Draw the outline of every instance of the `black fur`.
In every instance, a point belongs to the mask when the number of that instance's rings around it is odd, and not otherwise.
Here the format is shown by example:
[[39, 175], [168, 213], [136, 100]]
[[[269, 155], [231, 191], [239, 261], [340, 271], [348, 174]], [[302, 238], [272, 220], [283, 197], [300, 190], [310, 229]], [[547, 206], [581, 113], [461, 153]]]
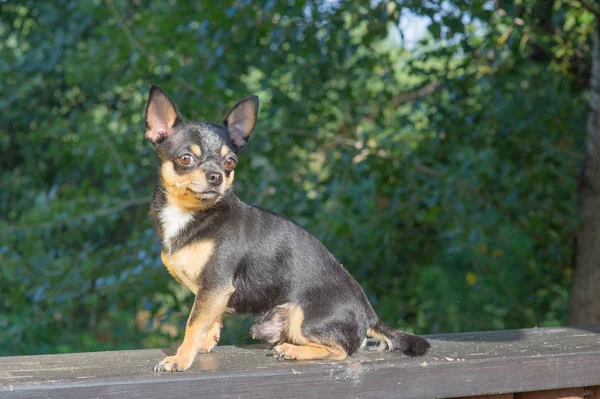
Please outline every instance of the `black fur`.
[[[286, 316], [277, 306], [291, 302], [303, 310], [302, 334], [307, 337], [337, 343], [350, 355], [360, 348], [370, 329], [390, 340], [384, 349], [398, 350], [410, 356], [423, 355], [430, 346], [425, 339], [392, 329], [379, 320], [359, 284], [319, 241], [296, 223], [280, 215], [242, 201], [229, 190], [211, 207], [195, 213], [192, 220], [170, 240], [170, 246], [163, 248], [173, 253], [192, 243], [210, 239], [216, 243], [212, 256], [198, 277], [198, 285], [204, 290], [211, 290], [230, 282], [235, 289], [227, 304], [231, 311], [256, 314], [256, 322], [251, 331], [254, 336], [272, 344], [282, 343], [282, 329], [287, 324]], [[249, 135], [231, 140], [227, 126], [201, 122], [187, 123], [179, 120], [167, 138], [154, 144], [162, 162], [173, 162], [194, 143], [203, 149], [197, 167], [219, 167], [225, 175], [230, 172], [223, 167], [220, 152], [224, 144], [235, 154]], [[164, 244], [165, 239], [160, 214], [167, 204], [167, 195], [163, 180], [160, 178], [152, 200], [152, 214]], [[182, 175], [188, 173], [182, 165], [174, 165], [175, 173]]]

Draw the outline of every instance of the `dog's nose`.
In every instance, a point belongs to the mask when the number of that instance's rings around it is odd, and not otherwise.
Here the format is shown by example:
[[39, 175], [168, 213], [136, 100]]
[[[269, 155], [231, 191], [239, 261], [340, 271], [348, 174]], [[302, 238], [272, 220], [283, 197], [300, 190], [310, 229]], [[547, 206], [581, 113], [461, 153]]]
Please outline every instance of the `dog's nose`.
[[214, 186], [219, 186], [223, 181], [223, 177], [221, 173], [216, 171], [209, 171], [207, 172], [206, 173], [206, 178], [209, 183], [210, 184]]

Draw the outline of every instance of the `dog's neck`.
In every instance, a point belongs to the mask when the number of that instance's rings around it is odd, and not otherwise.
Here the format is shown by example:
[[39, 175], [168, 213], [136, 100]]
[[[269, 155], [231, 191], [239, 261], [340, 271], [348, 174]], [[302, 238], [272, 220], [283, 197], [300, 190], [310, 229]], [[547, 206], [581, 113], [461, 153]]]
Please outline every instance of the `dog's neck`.
[[237, 204], [240, 200], [229, 189], [212, 207], [198, 211], [182, 208], [176, 205], [171, 204], [168, 200], [168, 195], [163, 187], [157, 184], [153, 197], [151, 208], [151, 215], [154, 222], [164, 250], [169, 254], [177, 245], [178, 237], [193, 224], [213, 224], [216, 219], [229, 209]]

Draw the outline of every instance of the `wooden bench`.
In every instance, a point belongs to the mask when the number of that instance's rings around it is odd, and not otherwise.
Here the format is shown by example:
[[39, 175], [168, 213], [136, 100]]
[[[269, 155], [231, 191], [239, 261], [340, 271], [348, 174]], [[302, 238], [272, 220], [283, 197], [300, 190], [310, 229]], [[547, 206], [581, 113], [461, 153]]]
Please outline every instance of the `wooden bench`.
[[0, 398], [174, 398], [178, 397], [201, 398], [233, 397], [238, 398], [446, 398], [484, 395], [491, 398], [600, 398], [600, 326], [562, 328], [542, 328], [429, 336], [433, 347], [426, 356], [413, 359], [394, 353], [362, 352], [343, 362], [322, 361], [300, 362], [280, 361], [268, 356], [269, 351], [259, 346], [237, 347], [217, 347], [214, 353], [199, 355], [191, 369], [183, 373], [155, 373], [152, 368], [166, 353], [162, 350], [144, 350], [7, 357], [0, 358]]

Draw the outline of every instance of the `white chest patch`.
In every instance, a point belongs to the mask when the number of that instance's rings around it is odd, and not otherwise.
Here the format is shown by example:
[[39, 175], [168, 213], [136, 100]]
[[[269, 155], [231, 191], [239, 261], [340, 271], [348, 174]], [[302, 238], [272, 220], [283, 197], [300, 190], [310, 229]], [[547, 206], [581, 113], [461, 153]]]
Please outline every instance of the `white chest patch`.
[[190, 222], [193, 217], [192, 213], [188, 211], [185, 211], [178, 207], [170, 205], [168, 205], [160, 212], [160, 219], [162, 224], [163, 234], [163, 243], [170, 252], [172, 239]]

